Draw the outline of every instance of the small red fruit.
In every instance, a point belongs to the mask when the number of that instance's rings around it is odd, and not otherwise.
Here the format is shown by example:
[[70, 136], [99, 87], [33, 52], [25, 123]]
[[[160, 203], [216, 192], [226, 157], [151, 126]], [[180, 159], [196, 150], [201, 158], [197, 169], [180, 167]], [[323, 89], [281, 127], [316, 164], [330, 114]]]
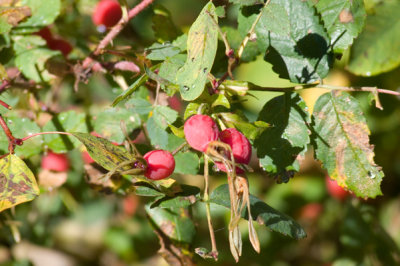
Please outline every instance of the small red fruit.
[[82, 155], [82, 158], [85, 164], [90, 164], [95, 162], [92, 158], [88, 152], [89, 151], [83, 151], [81, 155]]
[[205, 152], [209, 143], [218, 139], [218, 135], [219, 131], [217, 125], [212, 119], [212, 118], [206, 115], [197, 114], [191, 117], [185, 122], [184, 127], [184, 131], [185, 137], [189, 145], [194, 149], [200, 151]]
[[94, 11], [92, 18], [94, 24], [97, 25], [103, 25], [107, 27], [111, 27], [118, 23], [122, 16], [122, 10], [118, 1], [112, 0], [101, 0], [97, 5]]
[[170, 152], [163, 150], [154, 150], [145, 154], [144, 157], [147, 163], [147, 167], [144, 175], [148, 178], [152, 180], [158, 180], [166, 178], [170, 176], [173, 172], [175, 168], [175, 162], [174, 158]]
[[347, 191], [337, 184], [337, 182], [333, 180], [327, 175], [325, 177], [326, 187], [329, 194], [333, 197], [339, 200], [343, 200], [347, 198], [349, 195], [349, 193]]
[[57, 50], [61, 51], [64, 56], [65, 57], [69, 56], [68, 55], [72, 50], [73, 49], [70, 43], [62, 39], [52, 39], [47, 42], [48, 47], [52, 50]]
[[44, 169], [50, 170], [58, 172], [66, 172], [69, 168], [69, 160], [66, 154], [60, 154], [49, 151], [42, 159], [41, 166]]
[[52, 34], [49, 28], [47, 27], [42, 28], [40, 31], [39, 31], [34, 34], [38, 35], [48, 42], [52, 40], [53, 38]]
[[248, 164], [250, 161], [252, 153], [252, 148], [250, 143], [248, 139], [240, 132], [234, 128], [228, 128], [219, 133], [219, 137], [221, 141], [229, 145], [230, 145], [236, 163], [244, 164]]

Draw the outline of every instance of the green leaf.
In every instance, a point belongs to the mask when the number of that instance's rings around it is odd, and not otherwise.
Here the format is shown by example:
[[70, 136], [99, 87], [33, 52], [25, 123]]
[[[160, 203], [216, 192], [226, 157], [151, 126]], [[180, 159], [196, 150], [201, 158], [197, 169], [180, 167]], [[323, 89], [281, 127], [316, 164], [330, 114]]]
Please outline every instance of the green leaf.
[[33, 174], [26, 164], [16, 155], [11, 154], [1, 159], [0, 160], [0, 212], [6, 209], [19, 204], [32, 200], [39, 195], [40, 192], [35, 178]]
[[9, 32], [12, 28], [12, 26], [8, 23], [6, 18], [4, 16], [0, 16], [0, 34], [5, 34]]
[[174, 173], [186, 174], [191, 175], [195, 175], [198, 173], [199, 169], [199, 158], [197, 154], [189, 151], [190, 152], [179, 152], [174, 156], [175, 162], [175, 168]]
[[18, 55], [23, 53], [27, 51], [27, 50], [31, 50], [39, 47], [40, 46], [44, 46], [46, 45], [46, 41], [44, 39], [39, 36], [34, 36], [36, 35], [28, 36], [18, 35], [12, 37], [13, 43], [13, 48], [16, 54]]
[[175, 55], [180, 53], [180, 49], [179, 48], [174, 46], [170, 43], [166, 42], [161, 44], [159, 43], [155, 43], [145, 50], [149, 53], [146, 56], [146, 58], [152, 60], [156, 61], [159, 60], [161, 61], [174, 56]]
[[168, 208], [176, 209], [177, 208], [187, 207], [194, 204], [195, 203], [199, 200], [200, 200], [200, 191], [199, 187], [182, 184], [180, 187], [182, 191], [177, 193], [173, 196], [164, 196], [166, 197], [156, 199], [156, 201], [151, 204], [151, 208], [155, 207]]
[[170, 12], [164, 7], [160, 5], [156, 5], [153, 9], [154, 14], [152, 18], [152, 27], [154, 31], [155, 35], [159, 42], [172, 41], [178, 37], [181, 33], [181, 32], [174, 24], [172, 20]]
[[[100, 165], [107, 170], [111, 170], [115, 168], [120, 164], [127, 161], [134, 159], [133, 155], [129, 153], [126, 149], [120, 146], [116, 146], [106, 139], [97, 137], [87, 133], [71, 132], [71, 134], [79, 140], [86, 148], [91, 157]], [[121, 169], [129, 169], [132, 168], [128, 166]]]
[[154, 120], [160, 128], [165, 129], [171, 124], [177, 120], [178, 116], [178, 112], [172, 109], [167, 106], [156, 106], [154, 109], [153, 114], [153, 118]]
[[149, 101], [141, 98], [132, 98], [126, 102], [126, 105], [130, 111], [131, 109], [133, 114], [145, 115], [146, 117], [153, 109], [153, 107]]
[[260, 4], [262, 4], [265, 2], [262, 0], [230, 0], [228, 1], [234, 4], [238, 4], [244, 6], [248, 6]]
[[248, 139], [253, 140], [257, 138], [268, 126], [270, 125], [266, 123], [261, 121], [257, 121], [257, 125], [255, 122], [254, 124], [250, 123], [244, 115], [236, 113], [230, 113], [226, 112], [228, 113], [219, 113], [220, 118], [221, 118], [226, 126], [230, 128], [235, 128], [237, 129], [245, 135]]
[[141, 86], [148, 80], [148, 78], [147, 74], [144, 74], [138, 78], [129, 88], [122, 93], [113, 101], [112, 106], [114, 107], [120, 102], [127, 99]]
[[333, 45], [334, 52], [338, 53], [342, 53], [352, 44], [354, 39], [358, 36], [365, 24], [366, 12], [364, 6], [363, 0], [339, 0], [335, 1], [327, 0], [320, 0], [316, 5], [317, 10], [320, 14], [331, 40], [331, 45]]
[[243, 7], [241, 10], [242, 18], [241, 20], [242, 28], [241, 32], [250, 28], [253, 23], [261, 12], [260, 19], [255, 28], [255, 33], [257, 42], [261, 50], [266, 52], [265, 60], [269, 62], [273, 65], [273, 70], [278, 73], [281, 77], [296, 83], [311, 83], [317, 80], [324, 78], [328, 73], [332, 59], [332, 54], [328, 51], [329, 39], [324, 27], [320, 23], [320, 17], [315, 13], [315, 8], [306, 1], [298, 1], [272, 0], [269, 4], [259, 10], [254, 7]]
[[105, 138], [118, 143], [122, 143], [125, 139], [125, 135], [121, 129], [121, 121], [125, 124], [128, 134], [141, 125], [141, 121], [139, 116], [133, 110], [122, 108], [109, 108], [101, 112], [96, 115], [96, 119], [94, 121], [94, 130], [99, 134]]
[[186, 55], [182, 54], [178, 54], [174, 56], [169, 58], [168, 58], [161, 64], [158, 75], [172, 83], [176, 83], [175, 79], [177, 71], [184, 65], [186, 59]]
[[33, 27], [40, 27], [52, 24], [60, 13], [61, 9], [61, 0], [52, 0], [50, 5], [48, 1], [36, 0], [24, 0], [20, 3], [25, 6], [29, 6], [33, 15], [24, 22], [19, 24], [17, 28], [21, 32], [34, 32], [38, 30]]
[[271, 125], [271, 127], [265, 130], [255, 141], [254, 145], [257, 149], [257, 154], [261, 165], [266, 171], [278, 176], [278, 181], [287, 182], [294, 172], [299, 170], [298, 157], [304, 154], [310, 141], [308, 125], [311, 121], [306, 105], [302, 98], [296, 93], [285, 93], [285, 94], [274, 98], [266, 103], [259, 115], [258, 120], [263, 121]]
[[[17, 117], [15, 114], [5, 118], [6, 122], [14, 137], [18, 138], [22, 138], [31, 135], [35, 133], [41, 132], [40, 128], [36, 123], [32, 121], [27, 118], [23, 118]], [[15, 150], [16, 155], [27, 158], [36, 154], [40, 154], [43, 149], [42, 145], [43, 141], [43, 137], [39, 135], [26, 141], [23, 146], [17, 146]], [[8, 140], [3, 130], [0, 133], [0, 150], [4, 153], [8, 152]]]
[[[285, 214], [281, 213], [253, 195], [250, 195], [251, 214], [254, 220], [260, 224], [264, 225], [273, 231], [289, 236], [293, 238], [298, 239], [305, 238], [306, 234], [303, 228], [295, 221], [290, 217]], [[214, 189], [210, 196], [210, 202], [216, 204], [223, 206], [230, 209], [229, 187], [225, 184]], [[242, 218], [248, 219], [247, 215], [247, 209], [245, 208], [242, 214]]]
[[[43, 131], [51, 131], [74, 132], [88, 132], [88, 127], [87, 129], [85, 114], [80, 114], [73, 111], [67, 111], [54, 116], [51, 121], [50, 121], [43, 127]], [[65, 135], [51, 134], [45, 134], [44, 137], [44, 143], [50, 149], [56, 153], [65, 153], [69, 150], [79, 147], [79, 141], [74, 138]]]
[[199, 97], [203, 91], [206, 83], [208, 75], [210, 72], [216, 55], [218, 39], [218, 30], [213, 20], [218, 21], [218, 19], [215, 13], [215, 7], [212, 2], [209, 2], [203, 9], [198, 17], [189, 30], [188, 42], [187, 40], [188, 53], [187, 60], [185, 64], [178, 72], [176, 76], [176, 81], [180, 86], [180, 91], [183, 99], [187, 101], [193, 100]]
[[168, 133], [165, 128], [163, 128], [158, 124], [154, 118], [154, 116], [153, 116], [148, 119], [147, 124], [147, 128], [150, 140], [151, 140], [151, 144], [156, 147], [167, 150], [172, 151], [179, 147], [179, 146], [185, 142], [185, 139], [181, 138], [178, 137], [173, 134]]
[[211, 98], [211, 103], [212, 101], [211, 107], [213, 107], [213, 108], [218, 106], [222, 106], [228, 108], [229, 110], [231, 106], [229, 100], [225, 95], [221, 94], [213, 94]]
[[321, 95], [316, 103], [313, 111], [316, 158], [322, 162], [329, 175], [332, 179], [336, 180], [339, 185], [354, 192], [357, 196], [374, 198], [378, 195], [381, 195], [380, 184], [384, 175], [380, 167], [375, 164], [374, 159], [373, 146], [369, 144], [369, 130], [361, 109], [357, 101], [347, 93], [340, 93], [332, 92]]
[[45, 64], [48, 59], [54, 56], [61, 55], [60, 51], [54, 51], [44, 48], [36, 48], [38, 49], [33, 49], [21, 54], [17, 55], [15, 59], [15, 63], [19, 70], [29, 79], [31, 79], [37, 82], [46, 82], [51, 80], [53, 76], [45, 69]]
[[185, 110], [184, 117], [185, 120], [191, 116], [197, 114], [198, 112], [198, 110], [201, 104], [196, 102], [190, 102], [187, 106]]
[[195, 227], [193, 222], [190, 218], [188, 212], [184, 208], [168, 209], [157, 207], [151, 208], [149, 204], [145, 205], [145, 209], [151, 219], [158, 228], [167, 236], [171, 239], [179, 242], [186, 243], [191, 243], [194, 237], [195, 233]]
[[363, 31], [353, 44], [351, 52], [350, 61], [347, 68], [353, 73], [358, 75], [367, 76], [375, 75], [392, 70], [400, 65], [400, 17], [399, 19], [400, 2], [396, 1], [388, 1], [376, 6], [375, 13], [367, 17], [366, 25]]

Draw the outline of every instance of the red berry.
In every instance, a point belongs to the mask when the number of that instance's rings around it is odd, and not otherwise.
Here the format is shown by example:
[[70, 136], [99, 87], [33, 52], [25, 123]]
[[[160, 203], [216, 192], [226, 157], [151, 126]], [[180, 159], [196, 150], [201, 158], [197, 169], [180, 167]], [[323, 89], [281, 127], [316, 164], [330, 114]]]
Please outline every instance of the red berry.
[[[219, 170], [224, 171], [222, 172], [227, 172], [227, 170], [225, 166], [222, 162], [215, 162], [215, 164]], [[243, 174], [246, 172], [243, 169], [237, 166], [236, 167], [236, 174]]]
[[343, 200], [346, 199], [349, 194], [347, 191], [337, 184], [337, 182], [333, 180], [332, 180], [327, 174], [325, 178], [326, 186], [327, 190], [330, 195], [335, 198], [339, 200]]
[[168, 105], [173, 109], [178, 112], [181, 112], [182, 110], [183, 105], [179, 97], [175, 95], [173, 96], [168, 98]]
[[97, 25], [103, 25], [107, 27], [111, 27], [118, 23], [122, 16], [122, 10], [119, 3], [117, 1], [113, 0], [101, 0], [97, 5], [94, 11], [92, 18], [94, 24]]
[[34, 34], [38, 35], [48, 42], [52, 40], [53, 38], [52, 34], [49, 28], [47, 27], [42, 28], [40, 31], [39, 31]]
[[144, 175], [148, 178], [152, 180], [158, 180], [166, 178], [172, 174], [175, 168], [175, 162], [174, 158], [170, 152], [163, 150], [154, 150], [145, 154], [144, 157], [147, 163], [146, 171]]
[[85, 164], [90, 164], [94, 162], [95, 162], [87, 151], [83, 151], [82, 154], [82, 158]]
[[323, 205], [319, 203], [309, 203], [305, 205], [300, 209], [300, 218], [307, 220], [316, 220], [321, 214], [323, 210]]
[[234, 128], [228, 128], [219, 133], [219, 137], [221, 141], [227, 144], [232, 148], [232, 152], [236, 163], [247, 164], [249, 163], [251, 158], [252, 152], [252, 148], [250, 143], [248, 139], [240, 132]]
[[212, 119], [212, 118], [206, 115], [202, 115], [198, 114], [191, 117], [185, 122], [184, 127], [184, 131], [185, 137], [189, 145], [194, 149], [200, 151], [205, 152], [209, 143], [218, 139], [218, 135], [219, 131], [217, 125]]
[[58, 172], [66, 172], [69, 168], [69, 160], [66, 154], [60, 154], [49, 151], [44, 157], [42, 157], [41, 167], [44, 169], [50, 170]]
[[66, 41], [62, 39], [52, 39], [47, 42], [48, 47], [52, 50], [57, 50], [61, 51], [64, 56], [67, 57], [68, 55], [72, 50], [73, 49], [69, 42]]

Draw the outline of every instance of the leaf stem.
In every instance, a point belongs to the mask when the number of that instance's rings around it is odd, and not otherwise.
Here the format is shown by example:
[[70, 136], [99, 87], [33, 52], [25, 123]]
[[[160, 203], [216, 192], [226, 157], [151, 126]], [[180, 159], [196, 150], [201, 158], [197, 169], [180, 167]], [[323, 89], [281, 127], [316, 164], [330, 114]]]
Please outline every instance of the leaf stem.
[[204, 171], [205, 185], [203, 199], [206, 205], [206, 213], [208, 225], [210, 236], [212, 248], [211, 255], [214, 259], [216, 262], [218, 259], [218, 251], [217, 249], [215, 236], [213, 227], [212, 222], [210, 207], [209, 196], [209, 171], [208, 166], [209, 158], [205, 153], [204, 155]]
[[25, 141], [33, 137], [40, 135], [51, 134], [55, 134], [68, 135], [72, 136], [72, 134], [67, 132], [63, 132], [54, 131], [50, 132], [41, 132], [30, 135], [23, 138], [22, 137], [22, 141]]

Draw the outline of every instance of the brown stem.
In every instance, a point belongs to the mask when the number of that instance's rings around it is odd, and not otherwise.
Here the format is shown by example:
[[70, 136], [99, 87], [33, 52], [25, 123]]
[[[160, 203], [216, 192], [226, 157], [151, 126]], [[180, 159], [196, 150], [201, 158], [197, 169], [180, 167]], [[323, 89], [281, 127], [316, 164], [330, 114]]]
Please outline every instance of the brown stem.
[[8, 149], [9, 149], [10, 154], [13, 154], [14, 152], [15, 145], [22, 145], [23, 141], [20, 139], [14, 137], [2, 115], [0, 113], [0, 125], [5, 133], [8, 139], [9, 145]]
[[[100, 42], [92, 54], [92, 57], [95, 57], [101, 54], [105, 48], [122, 30], [128, 22], [130, 20], [140, 13], [141, 12], [153, 2], [155, 0], [143, 0], [143, 1], [130, 10], [129, 9], [128, 15], [128, 19], [122, 18], [121, 19], [108, 33]], [[88, 68], [92, 63], [94, 58], [88, 57], [83, 61], [82, 65], [84, 68]]]

